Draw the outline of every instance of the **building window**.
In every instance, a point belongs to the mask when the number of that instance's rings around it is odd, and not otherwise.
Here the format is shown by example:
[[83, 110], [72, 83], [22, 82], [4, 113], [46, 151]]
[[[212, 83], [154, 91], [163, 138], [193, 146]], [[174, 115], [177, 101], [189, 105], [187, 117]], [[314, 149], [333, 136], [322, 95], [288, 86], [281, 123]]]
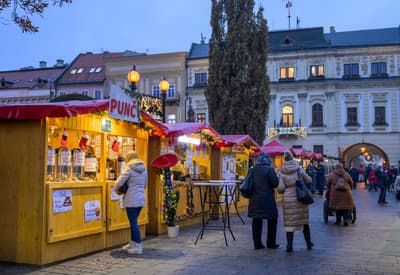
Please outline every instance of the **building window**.
[[324, 146], [322, 145], [313, 145], [313, 151], [314, 153], [318, 153], [323, 154], [324, 148]]
[[174, 84], [170, 84], [169, 90], [167, 92], [167, 98], [175, 98], [175, 86]]
[[198, 86], [196, 87], [202, 86], [206, 86], [207, 84], [207, 73], [205, 72], [201, 73], [195, 73], [195, 81], [194, 86]]
[[324, 65], [311, 65], [310, 68], [310, 77], [313, 78], [323, 78], [324, 76]]
[[374, 63], [371, 63], [371, 76], [374, 77], [378, 77], [387, 76], [386, 67], [386, 62], [378, 62]]
[[[153, 85], [152, 88], [152, 96], [155, 97], [161, 98], [161, 92], [158, 85]], [[166, 97], [169, 98], [175, 98], [175, 86], [174, 84], [170, 84], [169, 90], [167, 92]]]
[[176, 115], [174, 114], [169, 114], [167, 117], [167, 123], [176, 123]]
[[346, 78], [350, 78], [359, 77], [359, 64], [357, 63], [353, 63], [351, 64], [344, 64], [344, 75], [342, 75]]
[[206, 122], [206, 114], [204, 113], [198, 113], [196, 116], [197, 123], [198, 122]]
[[293, 127], [294, 125], [294, 117], [293, 108], [292, 106], [286, 105], [287, 106], [283, 106], [282, 111], [282, 116], [280, 126], [283, 127]]
[[322, 104], [317, 103], [313, 105], [312, 106], [312, 127], [322, 127], [323, 125], [323, 108]]
[[87, 96], [88, 96], [88, 91], [82, 91], [81, 94]]
[[280, 70], [280, 80], [293, 80], [294, 78], [294, 68], [292, 67], [281, 67]]
[[152, 96], [155, 97], [159, 98], [161, 97], [160, 92], [159, 86], [157, 85], [153, 85], [152, 88]]
[[346, 126], [357, 126], [359, 125], [358, 122], [357, 107], [348, 107], [347, 110], [347, 121]]
[[386, 111], [384, 106], [376, 106], [375, 109], [375, 120], [374, 125], [387, 125], [386, 122], [385, 115]]
[[100, 90], [96, 90], [95, 93], [95, 99], [101, 99], [102, 98], [102, 94]]

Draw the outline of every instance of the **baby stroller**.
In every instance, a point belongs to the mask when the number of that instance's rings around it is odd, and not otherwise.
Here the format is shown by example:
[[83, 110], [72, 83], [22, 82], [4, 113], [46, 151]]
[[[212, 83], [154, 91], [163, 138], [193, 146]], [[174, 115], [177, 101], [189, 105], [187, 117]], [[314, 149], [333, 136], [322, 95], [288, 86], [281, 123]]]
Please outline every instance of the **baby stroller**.
[[[328, 221], [328, 217], [331, 216], [335, 216], [335, 210], [329, 208], [329, 200], [326, 198], [323, 205], [323, 213], [324, 221], [327, 225]], [[352, 224], [354, 224], [356, 220], [357, 213], [356, 210], [356, 206], [354, 206], [354, 208], [349, 211], [349, 219]]]

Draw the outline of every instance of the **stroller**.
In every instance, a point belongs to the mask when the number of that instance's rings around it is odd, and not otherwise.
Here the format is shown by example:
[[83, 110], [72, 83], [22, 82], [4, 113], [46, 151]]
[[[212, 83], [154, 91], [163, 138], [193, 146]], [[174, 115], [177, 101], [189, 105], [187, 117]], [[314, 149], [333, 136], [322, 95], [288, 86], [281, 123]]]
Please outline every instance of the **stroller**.
[[[335, 216], [335, 210], [329, 208], [329, 201], [325, 194], [325, 200], [323, 206], [323, 213], [324, 221], [327, 225], [329, 216]], [[352, 224], [354, 224], [356, 220], [357, 213], [356, 208], [356, 206], [354, 206], [354, 208], [349, 210], [349, 219]]]
[[396, 193], [396, 199], [399, 200], [400, 200], [400, 175], [396, 177], [394, 184], [394, 189]]

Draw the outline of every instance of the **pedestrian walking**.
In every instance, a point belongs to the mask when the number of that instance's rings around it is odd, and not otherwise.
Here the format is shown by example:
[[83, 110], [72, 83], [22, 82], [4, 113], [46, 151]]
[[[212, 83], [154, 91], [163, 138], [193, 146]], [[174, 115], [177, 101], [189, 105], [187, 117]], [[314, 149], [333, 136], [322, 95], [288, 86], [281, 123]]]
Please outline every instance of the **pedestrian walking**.
[[[328, 191], [327, 198], [329, 198], [329, 209], [335, 210], [336, 216], [336, 220], [335, 224], [340, 225], [343, 216], [344, 226], [348, 226], [349, 218], [349, 211], [353, 209], [355, 204], [353, 198], [352, 194], [352, 190], [353, 184], [351, 176], [345, 171], [341, 163], [337, 163], [334, 168], [334, 171], [328, 176], [327, 185]], [[344, 183], [344, 189], [340, 189], [338, 186], [338, 181], [343, 179]]]
[[142, 254], [142, 247], [140, 231], [137, 220], [140, 213], [145, 204], [145, 189], [148, 180], [146, 168], [143, 161], [139, 159], [138, 153], [134, 151], [131, 151], [127, 153], [125, 161], [126, 163], [121, 174], [116, 181], [115, 190], [119, 194], [119, 189], [124, 183], [128, 183], [128, 189], [123, 198], [123, 204], [126, 209], [127, 216], [130, 224], [131, 238], [130, 242], [121, 248], [131, 254]]
[[326, 183], [325, 174], [325, 166], [320, 163], [319, 162], [316, 171], [316, 188], [318, 192], [317, 195], [319, 196], [323, 196], [323, 194], [325, 187]]
[[389, 203], [386, 201], [386, 197], [387, 179], [387, 174], [383, 169], [382, 165], [378, 165], [376, 170], [375, 173], [376, 175], [378, 188], [380, 189], [380, 193], [378, 199], [378, 204], [382, 204], [381, 205]]
[[262, 236], [263, 218], [268, 220], [267, 240], [266, 243], [267, 248], [274, 249], [278, 248], [279, 246], [276, 242], [276, 237], [278, 213], [277, 207], [274, 194], [274, 190], [278, 185], [279, 181], [274, 169], [271, 165], [271, 160], [267, 153], [261, 153], [259, 156], [253, 169], [253, 189], [248, 208], [248, 217], [252, 218], [252, 234], [254, 246], [254, 250], [266, 248], [265, 247], [262, 242]]
[[358, 182], [364, 182], [364, 177], [365, 171], [364, 167], [360, 164], [360, 166], [358, 170], [359, 176]]
[[287, 241], [286, 251], [290, 253], [293, 251], [293, 240], [295, 231], [303, 231], [304, 238], [306, 242], [308, 250], [311, 250], [314, 244], [312, 243], [309, 222], [309, 209], [308, 205], [302, 203], [297, 200], [296, 191], [296, 181], [300, 176], [304, 181], [306, 183], [311, 183], [312, 181], [311, 177], [301, 168], [297, 160], [294, 159], [292, 154], [289, 150], [284, 153], [284, 162], [282, 166], [281, 171], [278, 188], [279, 193], [283, 194], [283, 200], [282, 205], [283, 209], [284, 229], [286, 233]]
[[367, 180], [368, 178], [368, 191], [371, 192], [373, 188], [376, 193], [377, 191], [377, 179], [375, 171], [373, 167], [372, 166], [368, 173]]
[[351, 166], [350, 170], [349, 168], [349, 173], [352, 179], [353, 183], [353, 189], [356, 189], [357, 187], [357, 183], [359, 179], [359, 173], [358, 169], [353, 166]]
[[312, 178], [311, 188], [310, 190], [313, 195], [315, 193], [316, 185], [316, 170], [314, 165], [314, 161], [312, 160], [311, 160], [306, 169], [306, 173]]

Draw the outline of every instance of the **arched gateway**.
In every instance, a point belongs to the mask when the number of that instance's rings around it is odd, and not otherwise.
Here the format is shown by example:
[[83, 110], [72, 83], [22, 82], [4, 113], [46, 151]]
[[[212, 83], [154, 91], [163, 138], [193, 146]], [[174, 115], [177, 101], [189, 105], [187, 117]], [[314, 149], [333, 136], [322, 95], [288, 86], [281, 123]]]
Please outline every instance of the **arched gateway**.
[[389, 163], [389, 159], [385, 151], [375, 144], [362, 142], [364, 143], [357, 143], [350, 146], [346, 148], [343, 152], [342, 159], [346, 165], [351, 165], [358, 168], [360, 164], [364, 164], [363, 165], [371, 163], [375, 163], [385, 164]]

